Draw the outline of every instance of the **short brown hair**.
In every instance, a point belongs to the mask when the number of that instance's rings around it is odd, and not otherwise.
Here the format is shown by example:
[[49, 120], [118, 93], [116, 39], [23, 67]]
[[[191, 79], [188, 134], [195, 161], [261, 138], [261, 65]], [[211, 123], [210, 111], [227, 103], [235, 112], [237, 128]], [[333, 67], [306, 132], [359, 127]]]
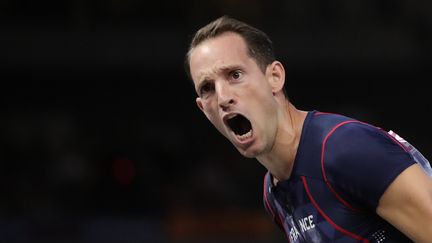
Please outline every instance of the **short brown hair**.
[[262, 31], [243, 22], [225, 15], [211, 22], [197, 31], [190, 44], [190, 46], [185, 59], [185, 69], [188, 76], [192, 81], [190, 70], [190, 56], [193, 49], [206, 40], [217, 37], [228, 32], [232, 32], [241, 36], [245, 41], [248, 48], [248, 55], [253, 58], [264, 73], [268, 65], [275, 61], [275, 57], [273, 44], [267, 34]]

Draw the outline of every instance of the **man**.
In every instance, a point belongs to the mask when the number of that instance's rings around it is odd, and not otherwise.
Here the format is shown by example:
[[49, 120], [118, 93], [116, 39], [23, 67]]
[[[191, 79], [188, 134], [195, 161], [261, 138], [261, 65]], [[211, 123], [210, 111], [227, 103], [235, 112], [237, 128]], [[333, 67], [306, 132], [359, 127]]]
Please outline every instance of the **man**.
[[432, 242], [432, 181], [425, 171], [430, 164], [412, 146], [394, 133], [388, 133], [376, 127], [344, 116], [314, 111], [301, 111], [292, 104], [284, 92], [285, 72], [282, 63], [275, 59], [271, 41], [265, 33], [247, 24], [227, 16], [223, 16], [203, 27], [195, 34], [186, 57], [186, 69], [193, 82], [197, 94], [196, 103], [210, 121], [237, 149], [244, 156], [257, 159], [268, 171], [264, 181], [264, 206], [291, 242], [406, 242], [412, 240], [418, 242]]

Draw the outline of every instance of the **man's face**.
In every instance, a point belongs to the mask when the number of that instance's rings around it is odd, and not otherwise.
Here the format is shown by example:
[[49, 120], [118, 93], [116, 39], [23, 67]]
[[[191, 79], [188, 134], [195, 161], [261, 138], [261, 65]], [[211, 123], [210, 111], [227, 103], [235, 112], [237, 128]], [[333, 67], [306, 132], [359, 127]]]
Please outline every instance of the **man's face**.
[[190, 57], [190, 68], [192, 77], [198, 97], [196, 101], [198, 106], [215, 127], [245, 156], [252, 158], [270, 150], [272, 146], [277, 130], [277, 103], [275, 99], [271, 84], [272, 75], [268, 67], [266, 73], [262, 72], [255, 60], [248, 55], [246, 43], [239, 35], [232, 33], [226, 33], [221, 36], [204, 41], [193, 50]]

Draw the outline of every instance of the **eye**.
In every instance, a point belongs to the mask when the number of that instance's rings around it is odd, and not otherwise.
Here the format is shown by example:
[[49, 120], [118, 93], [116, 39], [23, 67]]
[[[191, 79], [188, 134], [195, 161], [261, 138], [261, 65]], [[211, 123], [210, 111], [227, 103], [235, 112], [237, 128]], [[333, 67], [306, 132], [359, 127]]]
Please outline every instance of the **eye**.
[[199, 91], [200, 95], [200, 96], [204, 96], [214, 90], [214, 85], [210, 83], [206, 83], [201, 86]]
[[234, 70], [236, 71], [232, 71], [230, 74], [230, 75], [232, 79], [237, 80], [241, 78], [242, 76], [242, 72], [239, 70]]

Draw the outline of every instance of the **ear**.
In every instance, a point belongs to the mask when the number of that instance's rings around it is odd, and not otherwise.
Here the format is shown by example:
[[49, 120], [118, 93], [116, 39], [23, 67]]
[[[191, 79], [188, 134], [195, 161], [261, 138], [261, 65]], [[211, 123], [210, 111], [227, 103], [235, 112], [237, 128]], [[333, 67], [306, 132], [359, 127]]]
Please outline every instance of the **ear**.
[[202, 101], [200, 97], [197, 97], [196, 99], [196, 103], [200, 110], [204, 112], [203, 107]]
[[266, 70], [266, 75], [268, 79], [268, 81], [274, 94], [284, 90], [283, 89], [285, 81], [285, 70], [282, 64], [278, 61], [274, 61], [272, 64], [268, 65], [267, 69]]

